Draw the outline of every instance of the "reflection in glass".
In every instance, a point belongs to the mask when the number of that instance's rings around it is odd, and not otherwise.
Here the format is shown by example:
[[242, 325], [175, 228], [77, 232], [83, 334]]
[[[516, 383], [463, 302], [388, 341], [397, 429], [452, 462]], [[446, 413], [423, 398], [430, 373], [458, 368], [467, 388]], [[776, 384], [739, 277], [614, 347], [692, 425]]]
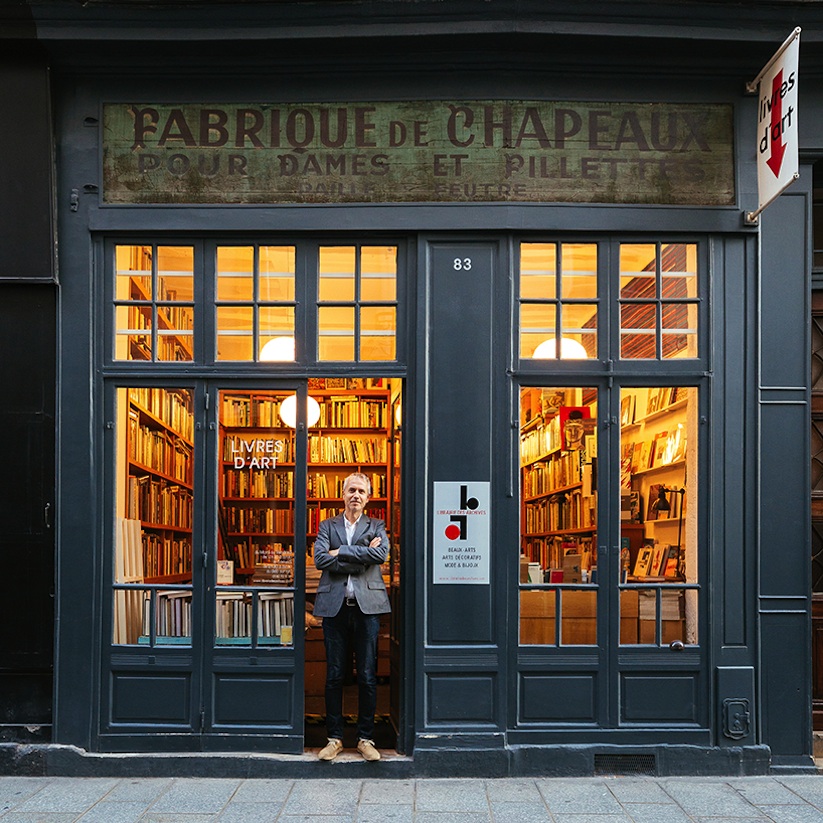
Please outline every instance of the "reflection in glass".
[[697, 551], [698, 429], [697, 388], [682, 386], [622, 388], [620, 408], [620, 500], [621, 522], [621, 643], [625, 645], [646, 644], [668, 644], [674, 639], [692, 645], [697, 642], [698, 589], [689, 587], [698, 583]]
[[[116, 479], [114, 542], [114, 582], [119, 586], [114, 595], [113, 642], [118, 643], [151, 643], [151, 613], [154, 609], [154, 634], [158, 643], [164, 638], [190, 637], [190, 614], [192, 558], [193, 481], [194, 477], [192, 391], [188, 389], [119, 388], [116, 400]], [[170, 590], [140, 588], [140, 583], [169, 586]]]
[[698, 357], [697, 268], [697, 245], [676, 243], [620, 244], [621, 355], [622, 359], [648, 359], [693, 358]]

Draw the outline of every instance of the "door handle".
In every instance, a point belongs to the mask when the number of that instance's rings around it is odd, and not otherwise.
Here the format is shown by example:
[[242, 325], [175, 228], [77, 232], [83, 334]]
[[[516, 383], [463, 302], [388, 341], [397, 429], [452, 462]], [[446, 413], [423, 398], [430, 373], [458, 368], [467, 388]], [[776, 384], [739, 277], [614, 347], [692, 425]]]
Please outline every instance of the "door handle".
[[670, 643], [669, 648], [674, 651], [682, 652], [685, 648], [685, 645], [682, 640], [675, 640]]

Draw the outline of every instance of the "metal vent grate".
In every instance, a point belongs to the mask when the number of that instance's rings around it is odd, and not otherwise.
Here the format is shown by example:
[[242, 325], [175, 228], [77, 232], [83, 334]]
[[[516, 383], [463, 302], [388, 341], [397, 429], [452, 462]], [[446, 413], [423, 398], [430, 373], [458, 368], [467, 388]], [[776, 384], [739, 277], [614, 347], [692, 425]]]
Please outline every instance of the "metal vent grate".
[[594, 754], [594, 774], [599, 775], [656, 775], [656, 758], [654, 754]]

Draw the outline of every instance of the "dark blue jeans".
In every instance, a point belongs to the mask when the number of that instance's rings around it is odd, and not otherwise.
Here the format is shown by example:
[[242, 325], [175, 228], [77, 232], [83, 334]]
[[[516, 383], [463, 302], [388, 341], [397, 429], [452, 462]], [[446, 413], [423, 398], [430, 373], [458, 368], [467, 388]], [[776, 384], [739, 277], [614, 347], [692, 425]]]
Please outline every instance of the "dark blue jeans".
[[380, 615], [364, 615], [358, 606], [349, 606], [344, 603], [336, 617], [323, 617], [323, 628], [327, 667], [325, 695], [327, 730], [329, 738], [343, 739], [343, 683], [348, 663], [348, 650], [354, 648], [358, 687], [358, 736], [362, 739], [371, 739], [373, 735], [377, 696], [377, 679], [376, 675], [377, 645]]

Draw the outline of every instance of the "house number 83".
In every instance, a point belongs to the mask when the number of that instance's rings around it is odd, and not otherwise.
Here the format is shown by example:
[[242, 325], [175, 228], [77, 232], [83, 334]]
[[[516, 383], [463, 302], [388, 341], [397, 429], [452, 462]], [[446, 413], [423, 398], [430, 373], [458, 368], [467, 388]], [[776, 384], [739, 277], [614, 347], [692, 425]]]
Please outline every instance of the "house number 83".
[[453, 262], [453, 267], [455, 271], [466, 270], [471, 270], [472, 266], [472, 258], [455, 258]]

